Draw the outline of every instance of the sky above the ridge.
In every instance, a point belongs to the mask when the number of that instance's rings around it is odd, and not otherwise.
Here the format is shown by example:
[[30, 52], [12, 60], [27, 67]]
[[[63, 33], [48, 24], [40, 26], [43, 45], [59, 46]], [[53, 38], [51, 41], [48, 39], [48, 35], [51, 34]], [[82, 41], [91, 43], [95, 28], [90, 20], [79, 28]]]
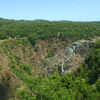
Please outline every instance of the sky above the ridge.
[[0, 0], [0, 17], [3, 18], [9, 19], [22, 20], [20, 19], [31, 20], [39, 19], [50, 20], [62, 20], [79, 21], [100, 21], [100, 0]]

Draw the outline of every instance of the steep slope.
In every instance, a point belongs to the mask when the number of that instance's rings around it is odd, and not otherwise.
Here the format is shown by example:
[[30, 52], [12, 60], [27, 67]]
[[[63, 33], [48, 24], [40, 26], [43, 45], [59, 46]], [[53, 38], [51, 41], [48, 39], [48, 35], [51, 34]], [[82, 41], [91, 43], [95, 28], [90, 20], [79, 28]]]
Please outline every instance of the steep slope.
[[[50, 41], [44, 40], [46, 41], [39, 40], [38, 39], [36, 43], [33, 47], [30, 43], [27, 38], [15, 39], [3, 40], [0, 45], [0, 65], [0, 69], [8, 69], [9, 71], [9, 68], [18, 66], [22, 66], [25, 64], [31, 66], [32, 70], [34, 75], [43, 74], [44, 76], [48, 76], [55, 72], [59, 72], [61, 74], [68, 72], [73, 72], [76, 68], [78, 66], [84, 61], [85, 55], [91, 51], [92, 46], [99, 38], [96, 37], [92, 40], [79, 40], [79, 41], [68, 44], [66, 41], [62, 41], [58, 39], [53, 39]], [[66, 46], [67, 44], [67, 48]]]
[[9, 69], [9, 67], [13, 65], [13, 66], [15, 65], [20, 66], [24, 64], [28, 64], [28, 65], [32, 66], [34, 74], [36, 73], [40, 73], [37, 71], [39, 71], [38, 69], [42, 60], [53, 56], [58, 52], [61, 50], [62, 51], [64, 49], [65, 45], [66, 45], [64, 41], [60, 41], [59, 39], [55, 40], [47, 41], [46, 39], [45, 41], [37, 40], [36, 44], [33, 47], [30, 43], [27, 38], [24, 38], [20, 39], [14, 39], [2, 40], [0, 46], [0, 55], [1, 55], [0, 57], [1, 61], [0, 59], [0, 64], [1, 68], [5, 69]]
[[85, 58], [86, 55], [91, 51], [94, 44], [94, 43], [100, 39], [100, 37], [96, 37], [91, 40], [79, 40], [75, 42], [68, 44], [66, 48], [62, 50], [61, 50], [57, 53], [56, 54], [56, 55], [49, 59], [44, 59], [41, 66], [41, 73], [43, 73], [45, 77], [48, 76], [50, 76], [52, 73], [57, 72], [61, 74], [65, 74], [70, 72], [74, 72], [77, 68], [78, 66], [84, 62]]
[[[24, 65], [22, 69], [21, 67], [19, 71], [18, 68], [16, 72], [16, 69], [13, 70], [16, 75], [24, 84], [25, 85], [18, 84], [18, 82], [16, 86], [15, 87], [15, 92], [13, 98], [12, 96], [12, 100], [16, 100], [16, 99], [20, 100], [24, 99], [35, 100], [67, 100], [65, 99], [72, 100], [70, 99], [77, 100], [88, 100], [92, 99], [95, 100], [99, 100], [100, 94], [100, 58], [100, 41], [98, 41], [93, 47], [91, 52], [87, 55], [85, 62], [82, 66], [78, 67], [77, 71], [72, 74], [73, 73], [68, 73], [64, 75], [60, 75], [56, 73], [48, 77], [44, 78], [41, 76], [35, 77], [30, 73], [31, 71], [28, 66]], [[28, 68], [26, 71], [25, 68]]]
[[[2, 91], [0, 92], [1, 98], [3, 98], [5, 100], [11, 96], [12, 96], [14, 92], [16, 94], [19, 95], [12, 89], [14, 85], [14, 87], [16, 90], [17, 91], [28, 93], [32, 98], [34, 97], [35, 99], [36, 95], [36, 93], [35, 95], [32, 89], [31, 91], [31, 84], [34, 88], [35, 80], [38, 84], [39, 79], [38, 81], [36, 77], [36, 79], [32, 76], [37, 76], [42, 74], [45, 77], [49, 76], [56, 72], [63, 74], [70, 72], [72, 72], [77, 69], [78, 66], [84, 62], [85, 56], [88, 53], [93, 49], [91, 49], [92, 45], [96, 42], [96, 40], [100, 39], [99, 36], [98, 38], [91, 40], [79, 40], [79, 41], [68, 44], [66, 41], [62, 41], [59, 39], [53, 39], [50, 41], [44, 40], [46, 41], [37, 40], [34, 46], [30, 44], [29, 40], [26, 38], [17, 39], [13, 39], [3, 40], [0, 45], [0, 59], [1, 67], [0, 65], [1, 81], [0, 83], [1, 89], [6, 89], [7, 93], [7, 95], [5, 92], [3, 97], [2, 95]], [[4, 77], [4, 81], [6, 82], [3, 82], [2, 77]], [[6, 83], [8, 84], [10, 85], [6, 85]], [[35, 89], [34, 91], [36, 91]], [[16, 100], [16, 98], [14, 99]], [[9, 90], [11, 91], [8, 91]]]
[[[1, 40], [0, 47], [0, 73], [1, 77], [0, 81], [0, 88], [1, 90], [4, 89], [5, 91], [3, 95], [3, 91], [1, 91], [0, 92], [0, 98], [2, 98], [4, 100], [8, 100], [9, 97], [13, 95], [14, 92], [13, 87], [14, 86], [16, 87], [18, 83], [19, 85], [20, 83], [20, 88], [19, 86], [18, 90], [27, 89], [25, 90], [31, 91], [28, 89], [30, 88], [26, 89], [27, 86], [23, 81], [26, 81], [22, 78], [29, 77], [31, 75], [37, 76], [38, 74], [42, 74], [40, 68], [41, 70], [40, 66], [43, 59], [45, 59], [49, 58], [53, 56], [57, 53], [60, 51], [58, 50], [62, 50], [64, 49], [66, 44], [65, 43], [64, 41], [60, 41], [59, 39], [49, 41], [47, 40], [43, 41], [41, 40], [37, 40], [34, 46], [31, 44], [27, 38], [20, 38], [18, 39], [15, 38], [11, 39]], [[2, 77], [4, 77], [4, 81], [6, 82], [5, 84], [2, 80]], [[9, 84], [9, 86], [6, 87], [6, 84]], [[6, 77], [9, 76], [9, 78]], [[7, 90], [7, 95], [6, 93]], [[14, 84], [13, 83], [14, 81]]]

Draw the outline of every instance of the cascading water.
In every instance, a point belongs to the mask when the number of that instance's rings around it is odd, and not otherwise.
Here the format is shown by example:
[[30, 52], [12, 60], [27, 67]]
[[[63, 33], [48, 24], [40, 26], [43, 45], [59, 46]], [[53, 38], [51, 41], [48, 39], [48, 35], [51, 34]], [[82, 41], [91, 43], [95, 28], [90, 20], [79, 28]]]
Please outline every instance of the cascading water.
[[64, 61], [62, 63], [62, 73], [66, 74], [65, 69], [66, 66], [67, 68], [67, 62], [71, 59], [71, 55], [73, 55], [75, 56], [76, 51], [75, 53], [76, 48], [75, 45], [71, 48], [66, 48], [69, 49], [68, 52], [68, 54]]
[[64, 74], [72, 72], [74, 72], [77, 67], [78, 66], [83, 63], [85, 59], [85, 55], [91, 51], [92, 49], [92, 47], [94, 43], [93, 41], [81, 40], [79, 40], [79, 41], [68, 44], [66, 48], [64, 49], [66, 50], [60, 51], [53, 57], [49, 59], [45, 60], [43, 60], [41, 65], [41, 69], [40, 73], [41, 73], [47, 76], [50, 76], [52, 73], [57, 72], [60, 74]]
[[65, 75], [66, 73], [64, 69], [65, 64], [66, 66], [67, 61], [69, 61], [71, 57], [69, 57], [71, 56], [67, 57], [67, 59], [65, 59], [62, 63], [62, 71]]
[[75, 57], [75, 46], [74, 45], [72, 49], [72, 53]]
[[64, 74], [64, 60], [62, 63], [62, 71]]

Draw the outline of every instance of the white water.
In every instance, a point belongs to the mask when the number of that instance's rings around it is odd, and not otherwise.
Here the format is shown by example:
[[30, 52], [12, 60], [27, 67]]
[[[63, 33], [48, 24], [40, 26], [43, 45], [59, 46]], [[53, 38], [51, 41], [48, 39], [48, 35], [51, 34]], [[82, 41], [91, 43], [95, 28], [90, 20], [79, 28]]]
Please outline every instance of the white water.
[[66, 72], [64, 70], [64, 63], [68, 61], [71, 57], [69, 56], [66, 60], [62, 62], [62, 72], [66, 74]]
[[72, 53], [75, 57], [75, 46], [74, 45], [72, 49]]
[[[62, 71], [65, 75], [66, 73], [64, 69], [64, 67], [70, 59], [72, 57], [69, 56], [68, 55], [62, 63]], [[73, 45], [71, 53], [75, 56], [75, 51], [76, 47], [74, 46]]]
[[64, 66], [63, 68], [64, 62], [63, 60], [62, 65], [62, 72], [64, 72]]

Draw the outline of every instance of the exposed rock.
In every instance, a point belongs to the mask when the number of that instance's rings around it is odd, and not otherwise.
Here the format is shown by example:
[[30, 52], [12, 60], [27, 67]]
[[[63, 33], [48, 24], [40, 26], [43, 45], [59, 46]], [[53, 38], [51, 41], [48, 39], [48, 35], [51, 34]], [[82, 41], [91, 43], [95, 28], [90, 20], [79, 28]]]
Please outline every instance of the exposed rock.
[[88, 41], [84, 40], [83, 42], [83, 40], [81, 41], [75, 42], [67, 46], [66, 51], [66, 55], [65, 53], [66, 57], [62, 63], [63, 63], [62, 66], [62, 70], [63, 68], [62, 72], [66, 73], [69, 72], [73, 72], [76, 68], [78, 66], [82, 63], [83, 63], [84, 59], [85, 59], [85, 55], [90, 52], [92, 47], [94, 43], [92, 41]]
[[71, 72], [73, 72], [79, 65], [83, 63], [85, 58], [86, 54], [90, 52], [92, 49], [91, 49], [95, 41], [93, 40], [89, 41], [85, 40], [79, 40], [79, 41], [71, 43], [72, 44], [66, 45], [68, 46], [64, 49], [66, 50], [60, 51], [59, 52], [59, 53], [53, 57], [52, 58], [43, 60], [41, 65], [40, 72], [41, 73], [45, 76], [44, 77], [50, 76], [52, 73], [57, 72], [60, 74], [65, 74]]
[[65, 55], [65, 51], [59, 51], [59, 53], [56, 53], [58, 54], [53, 57], [48, 59], [44, 59], [41, 64], [40, 73], [41, 74], [45, 75], [43, 76], [45, 77], [49, 76], [53, 73], [55, 72], [59, 72], [61, 75], [61, 69], [62, 69], [61, 65], [64, 60]]

